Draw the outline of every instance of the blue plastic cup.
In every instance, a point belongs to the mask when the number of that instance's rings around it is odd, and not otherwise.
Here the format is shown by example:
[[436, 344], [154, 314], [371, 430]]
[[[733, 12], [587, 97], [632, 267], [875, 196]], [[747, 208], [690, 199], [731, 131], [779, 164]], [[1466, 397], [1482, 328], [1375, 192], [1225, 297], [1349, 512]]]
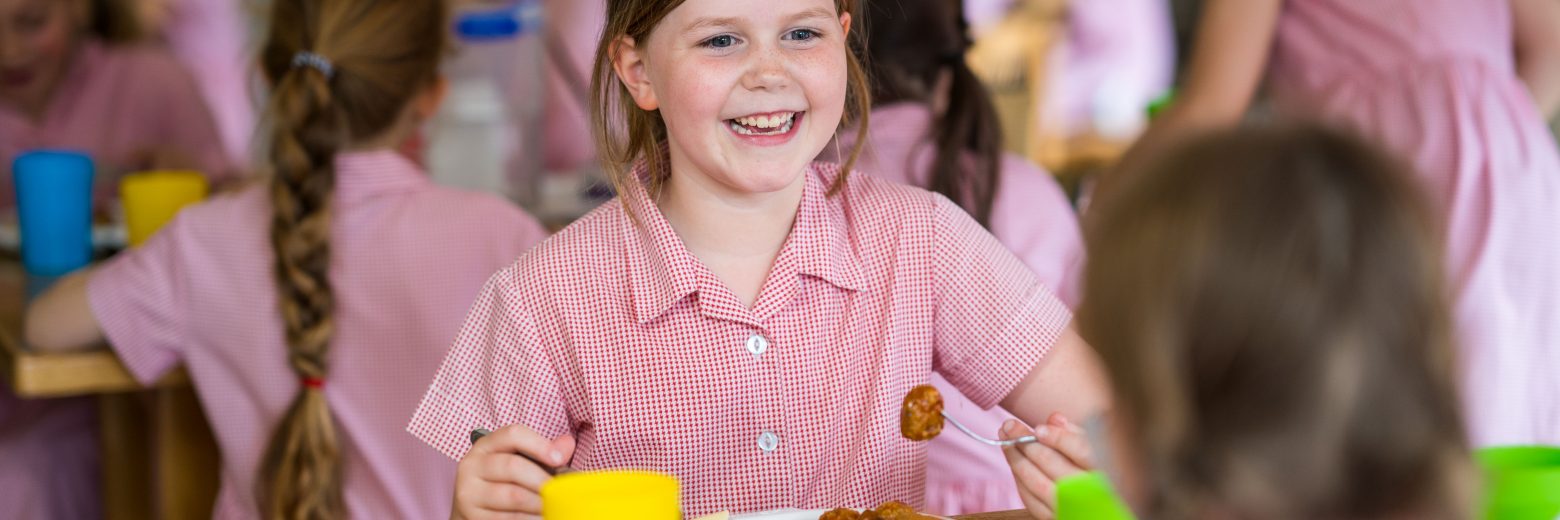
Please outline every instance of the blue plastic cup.
[[92, 255], [91, 232], [93, 181], [94, 170], [91, 158], [81, 153], [62, 151], [36, 151], [24, 154], [15, 159], [12, 169], [18, 209], [21, 251], [24, 267], [30, 275], [44, 277], [61, 276], [88, 265]]

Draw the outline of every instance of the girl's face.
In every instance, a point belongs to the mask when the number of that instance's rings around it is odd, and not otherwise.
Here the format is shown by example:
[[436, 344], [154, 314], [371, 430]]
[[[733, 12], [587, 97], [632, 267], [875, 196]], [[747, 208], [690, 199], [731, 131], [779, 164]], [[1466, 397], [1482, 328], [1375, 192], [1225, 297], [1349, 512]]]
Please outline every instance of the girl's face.
[[841, 121], [847, 90], [847, 35], [851, 21], [848, 13], [838, 13], [833, 0], [687, 0], [660, 22], [647, 41], [624, 40], [614, 66], [642, 110], [659, 110], [668, 130], [674, 176], [694, 175], [711, 188], [735, 195], [765, 194], [796, 185], [803, 170], [833, 137]]
[[55, 0], [0, 0], [0, 103], [23, 111], [40, 112], [66, 69], [69, 55], [81, 30], [82, 2]]

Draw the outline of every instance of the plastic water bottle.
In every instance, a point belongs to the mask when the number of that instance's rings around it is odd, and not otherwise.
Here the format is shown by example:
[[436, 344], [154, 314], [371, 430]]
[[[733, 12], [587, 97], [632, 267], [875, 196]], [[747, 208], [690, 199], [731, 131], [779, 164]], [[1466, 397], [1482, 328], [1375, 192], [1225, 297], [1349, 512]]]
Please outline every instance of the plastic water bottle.
[[541, 0], [488, 0], [464, 2], [455, 12], [456, 55], [445, 62], [443, 73], [450, 86], [443, 105], [430, 124], [427, 163], [434, 179], [446, 185], [492, 192], [524, 204], [532, 203], [543, 168], [543, 139], [541, 135], [545, 81], [544, 77], [543, 18]]

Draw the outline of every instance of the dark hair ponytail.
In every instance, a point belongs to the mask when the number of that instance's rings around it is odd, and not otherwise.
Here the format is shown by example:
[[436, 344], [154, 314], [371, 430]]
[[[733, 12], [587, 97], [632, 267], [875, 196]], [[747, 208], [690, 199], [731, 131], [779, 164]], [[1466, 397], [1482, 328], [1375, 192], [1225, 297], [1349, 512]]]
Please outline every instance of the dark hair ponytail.
[[1002, 137], [1000, 123], [989, 94], [962, 57], [970, 46], [964, 20], [957, 8], [960, 3], [947, 0], [898, 0], [891, 5], [875, 4], [867, 6], [865, 20], [874, 102], [881, 105], [899, 102], [912, 102], [937, 106], [938, 85], [946, 77], [948, 84], [945, 110], [936, 116], [931, 139], [936, 145], [936, 153], [926, 187], [955, 201], [983, 225], [989, 227], [993, 201], [999, 185]]

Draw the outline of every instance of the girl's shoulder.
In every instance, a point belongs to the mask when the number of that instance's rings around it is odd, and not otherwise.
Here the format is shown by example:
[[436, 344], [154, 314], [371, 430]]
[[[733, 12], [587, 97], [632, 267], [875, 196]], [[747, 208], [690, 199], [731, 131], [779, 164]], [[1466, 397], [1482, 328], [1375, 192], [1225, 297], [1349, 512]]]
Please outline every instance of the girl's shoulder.
[[618, 198], [612, 198], [542, 241], [519, 257], [511, 269], [513, 276], [530, 284], [541, 286], [566, 285], [580, 281], [582, 276], [598, 275], [604, 272], [620, 269], [625, 251], [625, 226], [632, 224]]
[[[823, 198], [830, 215], [843, 220], [843, 224], [857, 231], [875, 230], [902, 233], [919, 233], [930, 231], [948, 207], [957, 207], [954, 203], [943, 196], [920, 187], [891, 181], [858, 171], [851, 171], [836, 194]], [[820, 186], [827, 188], [833, 186], [841, 171], [841, 166], [828, 162], [815, 162], [811, 168]]]

